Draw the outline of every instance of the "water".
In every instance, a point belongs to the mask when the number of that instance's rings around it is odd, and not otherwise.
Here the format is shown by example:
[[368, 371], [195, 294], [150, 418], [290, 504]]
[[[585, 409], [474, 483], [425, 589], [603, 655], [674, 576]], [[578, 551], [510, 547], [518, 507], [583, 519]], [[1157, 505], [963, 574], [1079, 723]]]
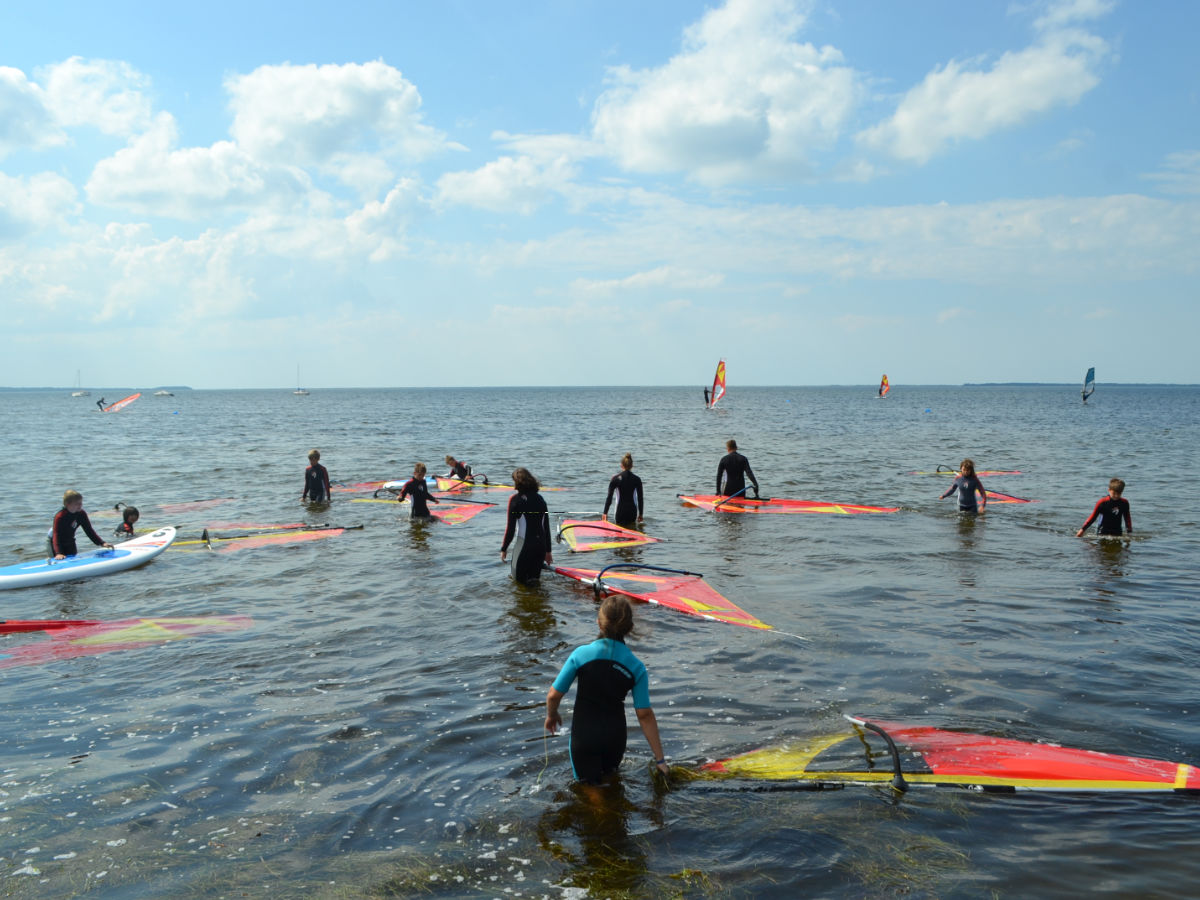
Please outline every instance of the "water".
[[[569, 491], [546, 494], [553, 510], [596, 511], [626, 449], [647, 486], [647, 531], [669, 541], [622, 557], [695, 570], [748, 611], [807, 642], [639, 606], [633, 648], [651, 669], [651, 694], [671, 760], [688, 765], [793, 738], [846, 731], [842, 713], [902, 719], [1139, 756], [1200, 762], [1196, 538], [1200, 388], [1103, 386], [1085, 407], [1073, 387], [898, 387], [882, 402], [871, 388], [735, 388], [722, 410], [704, 411], [700, 388], [348, 391], [181, 392], [171, 398], [144, 397], [121, 415], [92, 414], [90, 402], [54, 393], [0, 393], [6, 427], [7, 499], [0, 511], [0, 560], [36, 557], [64, 488], [76, 487], [105, 531], [117, 521], [96, 515], [120, 500], [142, 507], [141, 527], [179, 524], [186, 538], [219, 521], [363, 523], [337, 539], [224, 554], [170, 551], [146, 568], [108, 578], [0, 593], [0, 615], [13, 618], [252, 614], [253, 630], [2, 671], [7, 726], [0, 735], [0, 892], [15, 897], [634, 896], [876, 897], [1193, 896], [1200, 872], [1195, 846], [1200, 810], [1195, 797], [996, 795], [860, 787], [820, 794], [655, 786], [636, 725], [620, 782], [596, 804], [571, 783], [565, 738], [543, 738], [544, 694], [570, 649], [594, 636], [594, 606], [587, 591], [553, 576], [533, 590], [513, 585], [497, 556], [504, 520], [497, 508], [458, 526], [412, 524], [397, 508], [337, 497], [327, 510], [299, 504], [306, 451], [319, 446], [333, 478], [348, 482], [404, 477], [418, 459], [434, 466], [448, 451], [504, 481], [516, 464]], [[736, 436], [768, 495], [904, 507], [895, 516], [724, 517], [681, 506], [676, 492], [710, 492], [726, 437]], [[963, 519], [939, 495], [947, 479], [900, 474], [972, 456], [980, 469], [1022, 469], [1024, 476], [986, 479], [987, 486], [1041, 502], [991, 507], [982, 519]], [[1127, 480], [1136, 535], [1129, 543], [1073, 537], [1114, 474]], [[155, 505], [224, 497], [227, 504], [164, 516]], [[587, 566], [617, 554], [571, 558], [560, 548], [556, 559]]]

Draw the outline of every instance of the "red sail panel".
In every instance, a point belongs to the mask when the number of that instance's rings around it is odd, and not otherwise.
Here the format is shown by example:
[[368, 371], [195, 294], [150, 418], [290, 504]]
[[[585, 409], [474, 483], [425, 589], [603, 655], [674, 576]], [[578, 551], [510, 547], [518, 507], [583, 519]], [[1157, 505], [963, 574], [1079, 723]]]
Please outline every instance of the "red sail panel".
[[[710, 586], [699, 576], [691, 574], [665, 574], [636, 572], [605, 572], [601, 580], [601, 591], [621, 594], [640, 601], [655, 604], [694, 616], [736, 625], [768, 630], [772, 628], [738, 607]], [[595, 584], [599, 571], [555, 566], [553, 571], [586, 584]]]
[[591, 521], [568, 519], [564, 519], [559, 526], [558, 533], [559, 538], [566, 543], [572, 552], [586, 552], [604, 549], [612, 549], [636, 546], [660, 542], [660, 539], [651, 537], [639, 531], [622, 527], [602, 520]]
[[854, 504], [779, 498], [757, 500], [740, 496], [732, 498], [718, 495], [681, 495], [679, 497], [684, 504], [712, 511], [735, 513], [796, 514], [833, 514], [838, 515], [861, 514], [880, 514], [898, 512], [900, 507], [882, 507]]

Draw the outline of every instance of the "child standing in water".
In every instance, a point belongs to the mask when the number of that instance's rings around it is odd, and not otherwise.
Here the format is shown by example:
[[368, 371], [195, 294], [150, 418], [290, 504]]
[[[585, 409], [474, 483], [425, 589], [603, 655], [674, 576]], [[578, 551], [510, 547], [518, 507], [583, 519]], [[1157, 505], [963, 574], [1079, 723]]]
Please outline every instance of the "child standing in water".
[[397, 497], [397, 501], [402, 502], [406, 497], [410, 499], [412, 509], [411, 518], [430, 518], [431, 514], [427, 506], [428, 502], [440, 503], [440, 501], [430, 495], [426, 481], [427, 467], [422, 463], [417, 463], [414, 468], [413, 477], [406, 481]]
[[563, 723], [558, 707], [574, 680], [579, 681], [570, 736], [570, 757], [576, 780], [595, 785], [619, 768], [627, 743], [624, 697], [631, 691], [638, 722], [653, 754], [657, 771], [668, 774], [656, 718], [650, 702], [646, 667], [625, 645], [624, 640], [633, 628], [632, 608], [627, 598], [611, 594], [601, 603], [597, 619], [600, 630], [598, 639], [573, 651], [547, 694], [545, 729], [554, 735]]
[[330, 481], [327, 469], [319, 463], [321, 456], [320, 451], [316, 449], [311, 449], [308, 454], [309, 465], [305, 473], [305, 484], [301, 499], [317, 503], [327, 501], [331, 495]]
[[122, 522], [115, 530], [115, 536], [122, 540], [126, 540], [133, 537], [135, 533], [134, 526], [140, 517], [139, 510], [135, 507], [126, 505], [122, 511]]
[[1109, 483], [1108, 494], [1097, 502], [1089, 518], [1077, 532], [1075, 536], [1082, 536], [1095, 520], [1099, 518], [1097, 529], [1098, 534], [1110, 536], [1122, 536], [1122, 518], [1128, 532], [1132, 534], [1132, 528], [1129, 502], [1122, 497], [1126, 482], [1118, 478], [1112, 478]]
[[552, 563], [552, 541], [547, 504], [540, 494], [538, 480], [524, 467], [512, 471], [513, 483], [517, 492], [509, 499], [507, 524], [500, 552], [501, 560], [506, 562], [509, 545], [514, 544], [514, 555], [511, 564], [512, 577], [523, 584], [533, 584], [539, 580], [543, 562], [548, 565]]
[[75, 490], [66, 490], [63, 496], [63, 507], [55, 516], [49, 534], [50, 552], [57, 561], [78, 554], [75, 536], [76, 529], [82, 528], [87, 536], [95, 544], [112, 550], [112, 545], [104, 541], [95, 531], [87, 514], [83, 509], [83, 496]]
[[[952, 485], [938, 499], [943, 499], [957, 491], [958, 495], [958, 509], [962, 512], [984, 512], [987, 500], [986, 492], [980, 480], [976, 475], [973, 460], [968, 458], [963, 460], [960, 466], [959, 473]], [[978, 493], [981, 502], [976, 506], [975, 493]]]

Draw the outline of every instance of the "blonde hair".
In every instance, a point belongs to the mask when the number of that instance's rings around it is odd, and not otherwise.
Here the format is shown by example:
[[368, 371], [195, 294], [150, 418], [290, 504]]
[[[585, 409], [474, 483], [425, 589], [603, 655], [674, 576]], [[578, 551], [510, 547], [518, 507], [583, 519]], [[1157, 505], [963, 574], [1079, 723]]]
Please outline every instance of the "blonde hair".
[[76, 501], [82, 501], [83, 498], [81, 493], [72, 489], [67, 489], [63, 495], [63, 505], [65, 506], [69, 503]]
[[457, 461], [453, 456], [449, 454], [445, 456], [444, 462], [448, 465], [454, 465]]
[[1125, 483], [1122, 479], [1113, 477], [1115, 478], [1110, 479], [1109, 486], [1109, 490], [1115, 492], [1118, 496], [1122, 495], [1125, 488]]
[[414, 468], [414, 475], [420, 477], [425, 476], [427, 469], [426, 464], [418, 462]]
[[311, 449], [307, 455], [307, 458], [311, 461], [319, 460], [321, 456], [320, 451], [316, 449]]
[[633, 459], [631, 453], [626, 453], [621, 460], [621, 466], [623, 469], [630, 470], [633, 468]]
[[962, 476], [975, 476], [975, 468], [973, 460], [967, 458], [962, 460], [959, 471]]

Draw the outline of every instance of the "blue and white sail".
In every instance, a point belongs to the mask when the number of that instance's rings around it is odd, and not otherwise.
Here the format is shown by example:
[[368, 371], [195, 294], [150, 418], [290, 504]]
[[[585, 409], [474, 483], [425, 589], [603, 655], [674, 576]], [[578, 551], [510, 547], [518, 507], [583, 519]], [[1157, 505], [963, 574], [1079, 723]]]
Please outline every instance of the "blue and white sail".
[[1084, 381], [1083, 387], [1081, 391], [1082, 398], [1084, 402], [1094, 393], [1095, 387], [1095, 371], [1094, 367], [1090, 367], [1087, 371]]

